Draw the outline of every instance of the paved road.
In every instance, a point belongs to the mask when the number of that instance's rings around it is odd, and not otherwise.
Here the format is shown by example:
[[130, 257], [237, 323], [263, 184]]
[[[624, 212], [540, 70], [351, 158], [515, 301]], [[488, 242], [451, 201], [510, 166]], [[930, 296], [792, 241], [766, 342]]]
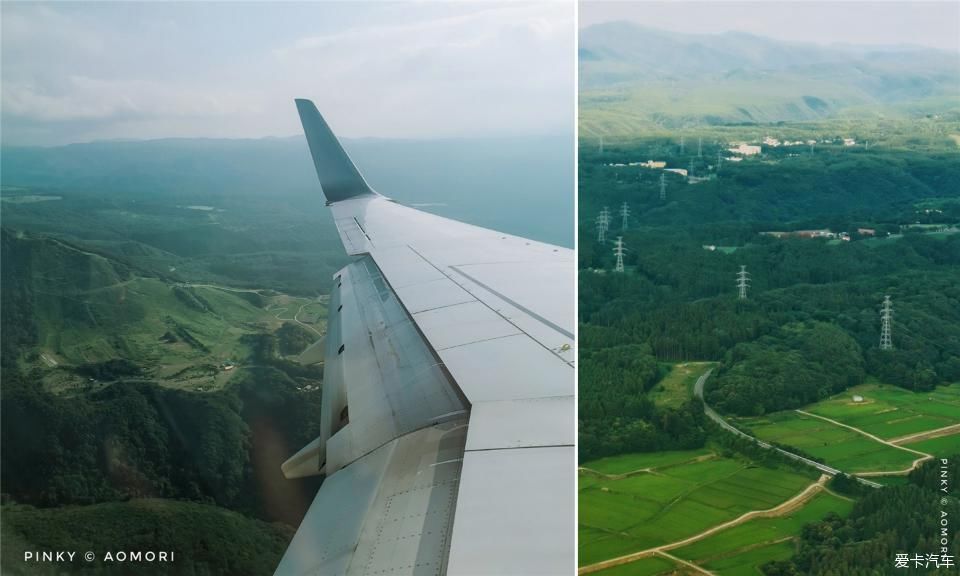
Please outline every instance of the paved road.
[[[753, 442], [765, 449], [772, 449], [790, 458], [813, 467], [831, 476], [842, 473], [842, 471], [774, 446], [751, 435], [745, 433], [731, 425], [710, 407], [704, 401], [705, 414], [724, 429]], [[712, 372], [712, 368], [704, 373], [696, 382], [694, 389], [695, 396], [703, 399], [703, 389], [706, 381]], [[879, 483], [855, 476], [851, 474], [851, 477], [866, 485], [876, 488], [883, 487]]]

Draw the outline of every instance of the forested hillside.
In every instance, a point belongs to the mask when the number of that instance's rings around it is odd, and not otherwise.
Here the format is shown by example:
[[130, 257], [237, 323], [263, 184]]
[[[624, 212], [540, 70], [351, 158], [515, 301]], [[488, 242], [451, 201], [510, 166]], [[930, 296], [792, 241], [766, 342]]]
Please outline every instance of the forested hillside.
[[[895, 574], [907, 571], [912, 574], [957, 574], [956, 557], [951, 555], [950, 565], [940, 564], [941, 549], [960, 550], [960, 532], [953, 530], [943, 544], [940, 540], [941, 517], [956, 518], [960, 513], [960, 488], [952, 481], [946, 494], [940, 490], [941, 469], [951, 480], [960, 477], [960, 455], [954, 455], [945, 468], [939, 460], [930, 461], [911, 473], [907, 484], [869, 492], [855, 504], [848, 518], [830, 515], [822, 521], [807, 525], [801, 536], [798, 555], [788, 561], [771, 562], [761, 568], [766, 576], [829, 575], [871, 576], [877, 574]], [[907, 554], [910, 560], [906, 567], [897, 568], [894, 560], [898, 554]], [[918, 554], [923, 560], [918, 568], [912, 561]], [[930, 556], [936, 556], [937, 562], [926, 563]]]

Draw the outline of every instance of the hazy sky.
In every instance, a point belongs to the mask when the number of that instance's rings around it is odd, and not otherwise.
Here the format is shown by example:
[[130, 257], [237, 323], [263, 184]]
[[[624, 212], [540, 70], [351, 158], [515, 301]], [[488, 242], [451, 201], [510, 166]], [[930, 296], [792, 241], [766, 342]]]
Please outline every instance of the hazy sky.
[[732, 2], [722, 0], [674, 1], [665, 2], [647, 1], [625, 2], [581, 2], [578, 21], [581, 27], [605, 21], [630, 20], [652, 27], [687, 33], [716, 33], [728, 31], [741, 31], [783, 40], [824, 44], [839, 43], [884, 45], [911, 44], [947, 50], [960, 51], [960, 2], [953, 0], [934, 2], [911, 1], [907, 2], [839, 0], [825, 2], [813, 0]]
[[574, 7], [572, 3], [507, 4], [373, 3], [14, 3], [2, 2], [2, 135], [4, 144], [54, 144], [112, 138], [154, 138], [175, 136], [252, 137], [293, 135], [301, 131], [292, 98], [313, 98], [336, 132], [348, 137], [397, 137], [420, 138], [573, 133], [574, 117]]

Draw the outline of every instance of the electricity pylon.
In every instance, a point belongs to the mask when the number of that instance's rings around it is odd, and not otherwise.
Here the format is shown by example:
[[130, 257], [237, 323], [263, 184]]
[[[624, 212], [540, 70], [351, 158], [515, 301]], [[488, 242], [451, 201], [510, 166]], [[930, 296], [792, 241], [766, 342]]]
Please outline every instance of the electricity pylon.
[[747, 290], [749, 286], [749, 274], [746, 270], [746, 266], [741, 264], [740, 270], [737, 275], [738, 299], [743, 300], [747, 299]]
[[608, 207], [604, 207], [601, 212], [597, 217], [595, 221], [598, 235], [598, 242], [605, 243], [606, 239], [606, 232], [608, 231], [611, 218]]
[[605, 243], [606, 225], [602, 214], [597, 216], [595, 220], [595, 224], [597, 232], [597, 239], [599, 243]]
[[626, 249], [623, 242], [622, 236], [617, 238], [615, 245], [614, 252], [616, 256], [616, 263], [615, 272], [621, 273], [624, 272], [623, 256]]
[[620, 214], [622, 218], [622, 230], [627, 230], [628, 226], [628, 221], [630, 213], [628, 204], [625, 200], [622, 205], [620, 210]]
[[891, 300], [889, 295], [884, 297], [883, 306], [881, 310], [881, 329], [880, 350], [890, 350], [893, 348], [892, 343], [892, 336], [891, 332], [892, 326], [892, 320], [893, 312]]
[[662, 202], [666, 199], [666, 190], [665, 173], [661, 173], [660, 184], [660, 188], [659, 197]]

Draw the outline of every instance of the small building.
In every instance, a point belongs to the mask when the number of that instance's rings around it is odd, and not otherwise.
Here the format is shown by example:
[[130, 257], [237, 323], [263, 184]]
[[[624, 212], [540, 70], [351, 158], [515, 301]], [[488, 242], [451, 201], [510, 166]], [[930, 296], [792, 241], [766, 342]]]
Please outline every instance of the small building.
[[727, 149], [731, 152], [736, 154], [740, 154], [744, 156], [748, 156], [759, 155], [761, 152], [761, 146], [757, 145], [749, 145], [745, 143], [740, 143], [736, 147]]
[[666, 161], [657, 161], [649, 160], [645, 162], [639, 163], [640, 166], [652, 169], [663, 169], [666, 165]]
[[860, 395], [853, 395], [852, 400], [853, 398], [853, 402], [858, 403], [859, 403], [863, 402], [864, 398]]
[[848, 147], [853, 146], [857, 145], [856, 144], [855, 140], [852, 138], [843, 138], [843, 145]]
[[865, 228], [858, 228], [858, 230], [857, 231], [859, 235], [864, 236], [874, 236], [876, 235], [876, 231], [875, 229]]

